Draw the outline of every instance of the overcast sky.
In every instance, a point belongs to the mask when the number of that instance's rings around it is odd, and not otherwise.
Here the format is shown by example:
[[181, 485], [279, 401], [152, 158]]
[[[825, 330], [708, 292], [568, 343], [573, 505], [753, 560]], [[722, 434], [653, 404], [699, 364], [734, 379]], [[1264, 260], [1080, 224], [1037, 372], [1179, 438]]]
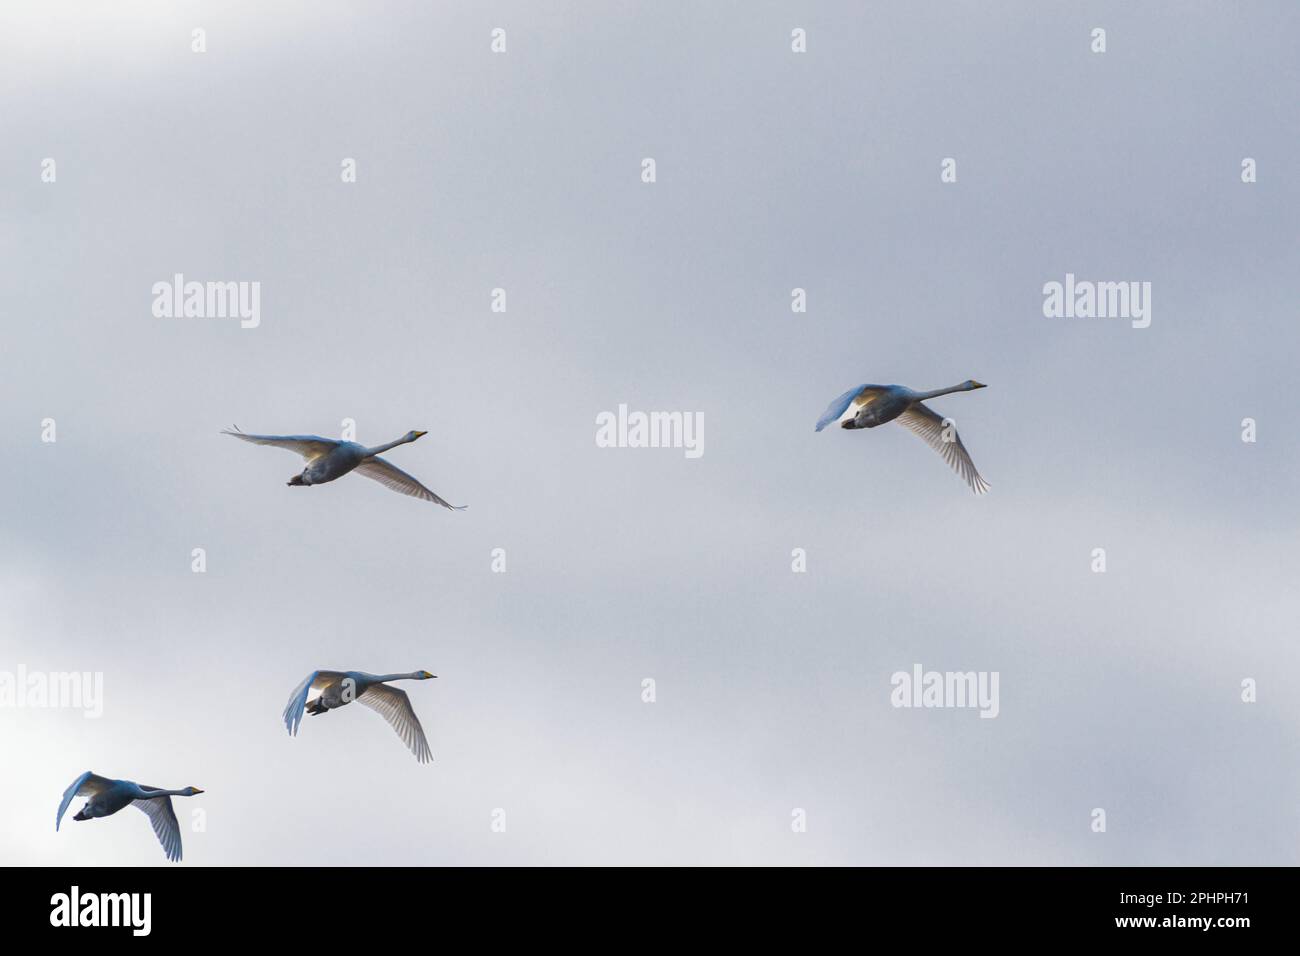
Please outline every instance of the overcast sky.
[[[141, 813], [53, 829], [60, 794], [83, 770], [206, 794], [179, 801], [187, 864], [1294, 864], [1300, 861], [1300, 685], [1296, 410], [1300, 9], [1284, 0], [1239, 4], [845, 3], [5, 3], [0, 10], [0, 421], [7, 439], [0, 528], [0, 670], [103, 672], [105, 713], [0, 708], [0, 858], [13, 864], [167, 864]], [[812, 431], [828, 401], [863, 381], [936, 389], [974, 377], [990, 387], [932, 403], [954, 418], [992, 493], [978, 498], [904, 428]], [[420, 428], [429, 435], [388, 457], [467, 512], [452, 513], [354, 476], [317, 488], [286, 488], [298, 459], [218, 435], [221, 428], [337, 436], [345, 418], [371, 446]], [[421, 767], [374, 712], [348, 707], [286, 735], [279, 714], [292, 688], [313, 668], [435, 672], [439, 680], [406, 685], [436, 757]], [[999, 672], [1000, 713], [891, 707], [891, 674], [924, 669]], [[1151, 321], [1043, 317], [1043, 285], [1065, 278], [1151, 282]], [[260, 282], [260, 321], [154, 317], [152, 285], [179, 273], [194, 281]], [[619, 407], [703, 414], [705, 451], [596, 447], [596, 416]], [[957, 182], [939, 181], [943, 158], [956, 158]], [[807, 30], [807, 53], [791, 52], [792, 29]]]

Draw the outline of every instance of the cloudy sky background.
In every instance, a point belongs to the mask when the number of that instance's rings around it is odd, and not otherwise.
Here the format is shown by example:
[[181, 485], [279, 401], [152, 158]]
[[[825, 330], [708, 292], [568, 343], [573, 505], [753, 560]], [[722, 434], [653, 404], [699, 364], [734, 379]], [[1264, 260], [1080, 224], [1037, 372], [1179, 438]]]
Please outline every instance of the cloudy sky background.
[[[0, 525], [0, 668], [103, 671], [105, 713], [0, 710], [7, 787], [0, 788], [0, 859], [14, 864], [168, 864], [140, 813], [53, 830], [60, 793], [84, 769], [167, 787], [202, 786], [207, 832], [184, 832], [187, 864], [1235, 864], [1300, 862], [1300, 686], [1296, 405], [1300, 9], [1283, 3], [983, 4], [408, 3], [7, 3], [0, 11], [0, 226], [5, 520]], [[991, 387], [933, 403], [955, 417], [992, 494], [978, 499], [905, 429], [812, 431], [828, 400], [861, 381], [935, 388], [975, 377]], [[430, 435], [389, 457], [467, 512], [454, 514], [354, 477], [316, 489], [285, 488], [298, 459], [219, 436], [219, 429], [335, 435], [347, 417], [370, 445], [422, 428]], [[279, 713], [297, 681], [317, 667], [436, 672], [438, 681], [407, 685], [436, 757], [420, 767], [376, 714], [352, 707], [286, 736]], [[891, 708], [889, 677], [912, 667], [1001, 672], [1001, 714]], [[262, 322], [153, 318], [151, 286], [179, 271], [189, 279], [261, 281]], [[1152, 322], [1043, 318], [1041, 286], [1065, 276], [1152, 282]], [[595, 447], [595, 415], [618, 407], [703, 412], [705, 454]], [[1240, 183], [1241, 157], [1258, 159], [1259, 183]], [[507, 29], [508, 54], [489, 53], [491, 28]], [[1108, 53], [1089, 52], [1092, 27], [1108, 29]], [[790, 313], [793, 287], [808, 289], [809, 313]], [[191, 548], [207, 548], [208, 573], [190, 573]], [[808, 30], [808, 54], [789, 52], [794, 26]], [[359, 182], [339, 182], [342, 158], [357, 158]], [[207, 29], [207, 54], [190, 53], [191, 28]], [[938, 181], [945, 156], [958, 159], [958, 183]], [[488, 310], [495, 286], [508, 289], [508, 313]], [[42, 158], [57, 159], [58, 183], [40, 183]], [[1259, 681], [1258, 704], [1239, 701], [1245, 677]], [[490, 572], [491, 549], [507, 549], [508, 573]], [[1090, 832], [1091, 808], [1106, 808], [1108, 832]], [[1108, 573], [1090, 573], [1094, 547], [1107, 549]], [[1258, 420], [1258, 443], [1239, 440], [1245, 416]], [[658, 183], [640, 183], [645, 156], [657, 159]], [[807, 549], [808, 573], [790, 572], [794, 547]], [[57, 444], [39, 441], [45, 417], [57, 419]], [[808, 832], [791, 833], [793, 807], [807, 810]], [[656, 679], [658, 702], [640, 702], [644, 677]]]

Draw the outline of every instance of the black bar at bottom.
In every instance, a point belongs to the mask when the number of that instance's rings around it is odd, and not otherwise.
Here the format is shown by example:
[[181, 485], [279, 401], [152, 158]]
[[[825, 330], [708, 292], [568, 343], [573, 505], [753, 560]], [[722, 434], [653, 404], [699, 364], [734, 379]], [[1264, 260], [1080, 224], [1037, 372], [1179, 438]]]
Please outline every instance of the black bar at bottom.
[[254, 926], [257, 943], [281, 940], [308, 948], [371, 926], [387, 937], [431, 941], [445, 929], [471, 924], [489, 930], [494, 939], [516, 933], [540, 941], [550, 934], [589, 936], [622, 931], [632, 938], [692, 926], [733, 937], [766, 940], [772, 935], [814, 926], [819, 936], [836, 924], [856, 935], [898, 931], [921, 940], [1121, 938], [1184, 940], [1195, 935], [1225, 943], [1253, 933], [1281, 931], [1293, 870], [1264, 868], [924, 869], [640, 869], [222, 868], [96, 869], [12, 868], [4, 872], [11, 887], [0, 899], [6, 936], [36, 934], [54, 942], [59, 936], [149, 938], [180, 943], [246, 933]]

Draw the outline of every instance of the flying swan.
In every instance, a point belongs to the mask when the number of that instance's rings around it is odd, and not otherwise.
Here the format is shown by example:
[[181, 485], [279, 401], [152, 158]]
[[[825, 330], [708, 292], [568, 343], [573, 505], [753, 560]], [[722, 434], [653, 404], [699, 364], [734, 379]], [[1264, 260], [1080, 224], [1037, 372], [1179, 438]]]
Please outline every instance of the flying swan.
[[56, 818], [56, 830], [74, 797], [85, 796], [91, 798], [72, 819], [80, 821], [112, 815], [129, 805], [134, 805], [146, 814], [169, 860], [180, 861], [183, 854], [180, 828], [171, 803], [171, 796], [192, 796], [205, 792], [193, 786], [178, 790], [168, 790], [138, 784], [129, 780], [108, 779], [87, 771], [75, 780], [64, 792]]
[[[425, 680], [437, 677], [427, 671], [379, 675], [353, 671], [343, 672], [317, 670], [308, 675], [292, 694], [283, 712], [283, 719], [290, 735], [296, 735], [304, 714], [319, 715], [346, 705], [354, 700], [379, 713], [393, 728], [420, 763], [431, 761], [432, 755], [421, 724], [413, 709], [408, 696], [403, 690], [389, 686], [387, 682], [397, 680]], [[315, 694], [309, 704], [308, 697]]]
[[306, 465], [300, 474], [293, 477], [286, 483], [291, 486], [309, 486], [333, 481], [352, 471], [372, 479], [397, 492], [435, 503], [452, 510], [464, 510], [464, 506], [453, 506], [408, 474], [378, 455], [401, 444], [413, 442], [428, 432], [413, 430], [396, 440], [370, 449], [354, 442], [329, 439], [311, 435], [277, 436], [245, 434], [235, 426], [233, 430], [225, 430], [221, 432], [255, 444], [285, 448], [302, 456]]
[[945, 460], [976, 494], [983, 494], [991, 487], [979, 474], [955, 429], [944, 424], [946, 420], [922, 403], [927, 400], [950, 393], [975, 390], [987, 386], [974, 380], [970, 380], [955, 386], [919, 393], [901, 385], [861, 385], [841, 395], [831, 403], [816, 424], [818, 433], [831, 422], [839, 421], [843, 429], [871, 428], [896, 420], [921, 438]]

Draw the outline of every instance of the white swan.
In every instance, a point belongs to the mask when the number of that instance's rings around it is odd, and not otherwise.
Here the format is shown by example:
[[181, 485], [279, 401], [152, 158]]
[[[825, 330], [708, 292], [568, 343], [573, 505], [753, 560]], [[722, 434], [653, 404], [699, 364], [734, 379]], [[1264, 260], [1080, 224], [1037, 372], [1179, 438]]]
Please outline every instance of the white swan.
[[[354, 700], [379, 713], [395, 730], [420, 763], [431, 761], [432, 755], [422, 727], [406, 693], [400, 689], [388, 686], [386, 682], [400, 679], [421, 680], [432, 679], [437, 676], [425, 671], [380, 675], [352, 671], [344, 672], [317, 670], [308, 675], [292, 694], [283, 712], [284, 721], [290, 735], [296, 735], [304, 713], [320, 715], [346, 705]], [[309, 704], [308, 697], [315, 693]]]
[[871, 428], [896, 420], [921, 438], [943, 457], [976, 494], [983, 494], [991, 487], [979, 474], [955, 429], [945, 425], [945, 419], [923, 404], [925, 400], [952, 393], [984, 388], [984, 384], [970, 380], [959, 385], [925, 392], [917, 392], [900, 385], [862, 385], [848, 391], [833, 401], [816, 424], [818, 432], [833, 421], [839, 421], [843, 429]]
[[90, 798], [73, 819], [79, 821], [112, 815], [128, 805], [135, 805], [148, 816], [153, 829], [169, 860], [178, 861], [182, 858], [182, 843], [179, 825], [170, 800], [170, 796], [192, 796], [205, 792], [193, 786], [178, 790], [168, 790], [137, 784], [131, 781], [105, 778], [88, 771], [74, 781], [64, 792], [56, 818], [56, 832], [60, 826], [62, 818], [75, 796], [86, 796]]
[[377, 481], [387, 487], [400, 493], [436, 503], [452, 510], [464, 510], [464, 506], [453, 506], [411, 476], [377, 455], [401, 444], [413, 442], [428, 432], [413, 430], [396, 440], [370, 449], [354, 442], [328, 439], [312, 435], [278, 436], [245, 434], [236, 427], [222, 432], [252, 443], [284, 448], [302, 456], [307, 465], [286, 483], [291, 486], [309, 486], [333, 481], [352, 471]]

